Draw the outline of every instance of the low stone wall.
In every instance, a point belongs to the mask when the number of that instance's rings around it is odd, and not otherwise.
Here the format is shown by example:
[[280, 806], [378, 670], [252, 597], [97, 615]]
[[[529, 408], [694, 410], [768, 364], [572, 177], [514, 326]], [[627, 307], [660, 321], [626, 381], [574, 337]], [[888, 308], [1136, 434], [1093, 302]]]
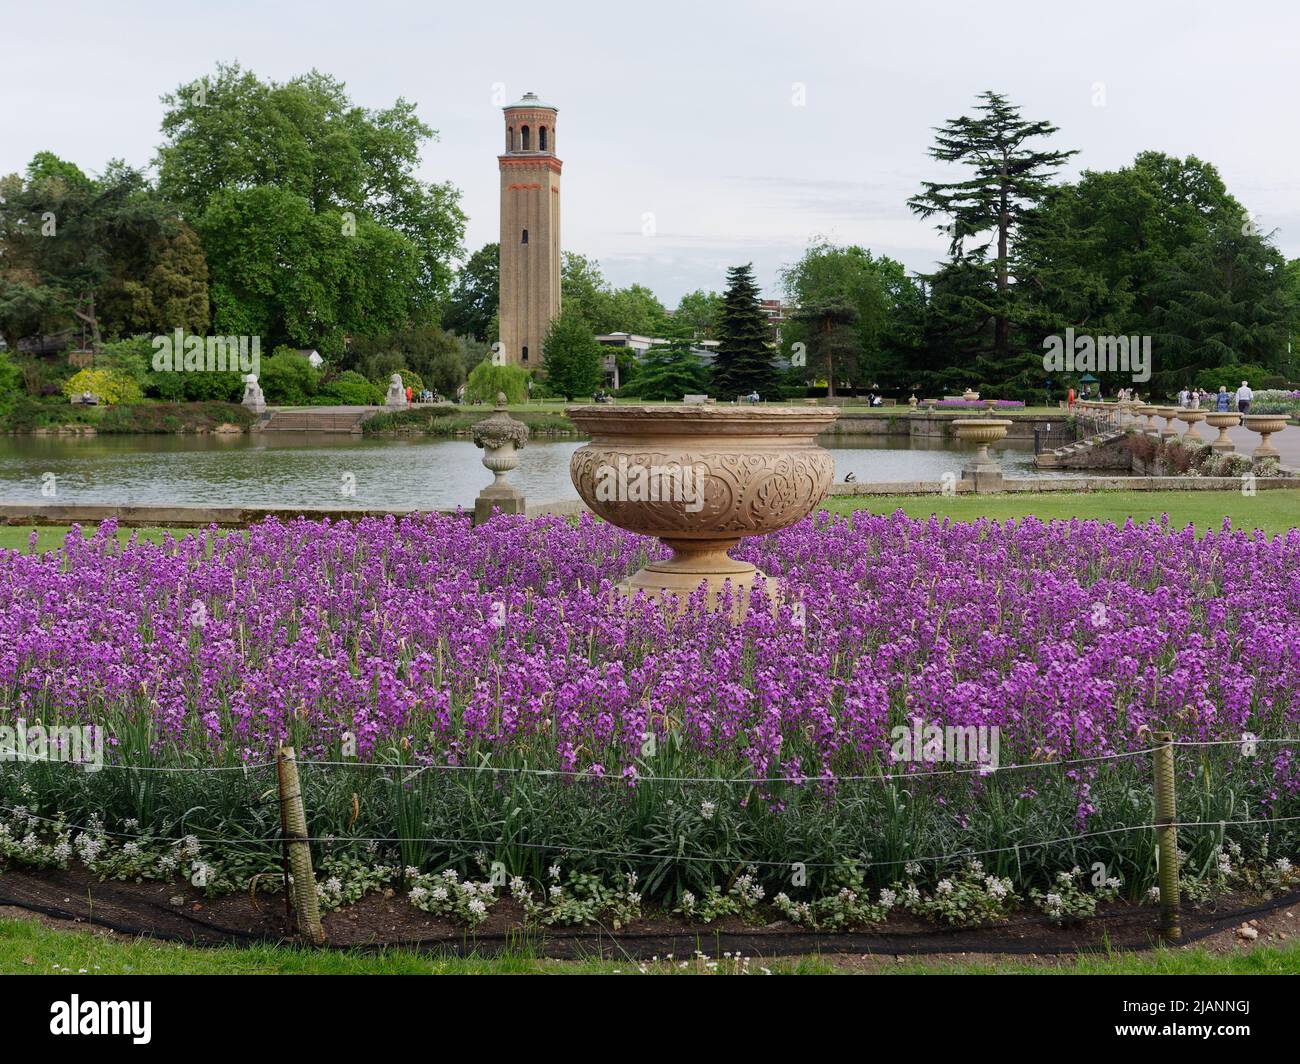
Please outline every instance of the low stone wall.
[[[984, 410], [938, 411], [911, 411], [907, 408], [890, 410], [877, 407], [871, 410], [843, 410], [834, 425], [822, 435], [908, 435], [918, 437], [949, 439], [957, 437], [951, 422], [961, 419], [990, 417]], [[1064, 411], [1058, 416], [997, 411], [993, 416], [1012, 420], [1007, 439], [1032, 442], [1037, 428], [1053, 427], [1058, 431], [1074, 423]]]

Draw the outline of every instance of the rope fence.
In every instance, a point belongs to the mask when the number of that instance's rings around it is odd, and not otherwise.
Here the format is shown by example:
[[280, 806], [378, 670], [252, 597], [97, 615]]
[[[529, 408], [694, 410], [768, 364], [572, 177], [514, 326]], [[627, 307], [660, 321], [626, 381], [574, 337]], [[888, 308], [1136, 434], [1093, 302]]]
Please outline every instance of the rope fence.
[[[484, 851], [499, 847], [632, 861], [789, 868], [793, 862], [666, 852], [651, 853], [579, 846], [561, 842], [419, 836], [309, 835], [299, 768], [396, 770], [413, 776], [428, 772], [500, 774], [629, 782], [626, 776], [520, 766], [418, 764], [351, 760], [297, 759], [291, 747], [281, 747], [277, 760], [230, 766], [143, 766], [112, 764], [101, 768], [123, 771], [197, 774], [277, 769], [279, 791], [250, 805], [280, 805], [280, 832], [272, 837], [186, 834], [178, 837], [140, 832], [125, 832], [38, 815], [28, 808], [0, 805], [0, 812], [82, 833], [98, 833], [122, 840], [179, 843], [189, 841], [218, 846], [278, 845], [284, 848], [286, 867], [292, 859], [294, 876], [284, 875], [291, 893], [301, 935], [317, 946], [323, 942], [309, 846], [420, 844], [448, 848], [470, 846]], [[1153, 746], [1089, 757], [925, 772], [759, 777], [636, 776], [635, 783], [756, 785], [864, 782], [911, 782], [931, 778], [1067, 767], [1105, 762], [1114, 763], [1152, 755], [1156, 820], [983, 849], [963, 849], [937, 855], [848, 862], [860, 870], [910, 864], [933, 865], [1075, 843], [1083, 840], [1152, 831], [1157, 835], [1156, 855], [1161, 903], [1161, 934], [1169, 942], [1180, 938], [1177, 866], [1177, 831], [1198, 829], [1261, 828], [1300, 821], [1300, 815], [1254, 819], [1178, 820], [1175, 807], [1173, 758], [1174, 750], [1230, 746], [1297, 745], [1300, 739], [1287, 737], [1220, 740], [1174, 740], [1169, 732], [1155, 732]], [[796, 863], [807, 869], [843, 868], [844, 862], [810, 861]]]

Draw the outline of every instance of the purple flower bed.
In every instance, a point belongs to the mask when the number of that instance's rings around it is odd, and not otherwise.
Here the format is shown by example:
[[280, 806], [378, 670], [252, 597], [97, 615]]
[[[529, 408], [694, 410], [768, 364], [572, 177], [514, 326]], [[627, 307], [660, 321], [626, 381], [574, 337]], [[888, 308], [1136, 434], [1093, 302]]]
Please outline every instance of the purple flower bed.
[[[920, 786], [904, 815], [854, 778], [930, 771], [931, 765], [891, 761], [891, 729], [914, 721], [1000, 728], [1002, 765], [1112, 756], [1150, 747], [1149, 728], [1197, 742], [1300, 735], [1300, 530], [1282, 537], [1081, 522], [959, 523], [859, 514], [851, 521], [825, 515], [744, 545], [739, 553], [773, 576], [782, 598], [775, 612], [757, 598], [740, 627], [696, 609], [681, 615], [649, 603], [621, 604], [611, 587], [658, 545], [591, 520], [499, 518], [476, 530], [463, 520], [426, 515], [335, 523], [266, 521], [242, 534], [198, 533], [179, 541], [119, 543], [109, 523], [88, 539], [74, 528], [61, 552], [0, 554], [0, 695], [5, 717], [94, 723], [109, 730], [109, 762], [226, 765], [263, 761], [287, 738], [305, 758], [379, 760], [442, 766], [492, 765], [553, 771], [537, 825], [574, 813], [573, 831], [626, 849], [656, 835], [698, 792], [653, 807], [628, 804], [649, 778], [784, 778], [792, 782], [714, 787], [712, 803], [731, 802], [738, 818], [789, 816], [803, 841], [834, 826], [833, 848], [880, 853], [880, 832], [920, 817], [891, 854], [1007, 836], [1038, 838], [1150, 817], [1150, 810], [1126, 805], [1134, 788], [1149, 791], [1149, 761], [1131, 758], [1056, 769], [961, 775]], [[1300, 766], [1290, 745], [1263, 745], [1248, 759], [1234, 745], [1179, 751], [1181, 778], [1199, 804], [1186, 817], [1258, 818], [1300, 812]], [[495, 775], [474, 795], [509, 809], [520, 798]], [[748, 855], [802, 853], [791, 840], [756, 836]], [[457, 836], [470, 839], [503, 830], [495, 814]], [[449, 835], [460, 816], [443, 790], [435, 793]], [[124, 788], [98, 800], [136, 809]], [[575, 809], [632, 819], [614, 825]], [[330, 801], [350, 806], [349, 782]]]
[[[984, 401], [978, 400], [952, 399], [943, 399], [935, 401], [934, 405], [941, 407], [980, 409], [986, 409], [987, 405]], [[1023, 408], [1026, 404], [1022, 401], [1002, 400], [996, 400], [995, 405], [1000, 408]]]

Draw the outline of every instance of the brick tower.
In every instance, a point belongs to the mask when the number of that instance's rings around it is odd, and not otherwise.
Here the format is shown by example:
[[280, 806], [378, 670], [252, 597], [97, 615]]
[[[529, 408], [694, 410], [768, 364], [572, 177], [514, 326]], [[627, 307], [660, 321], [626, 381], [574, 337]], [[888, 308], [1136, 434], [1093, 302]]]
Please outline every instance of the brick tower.
[[555, 121], [558, 109], [545, 103], [529, 92], [519, 101], [504, 108], [506, 151], [498, 157], [501, 178], [499, 296], [499, 335], [505, 362], [531, 370], [543, 364], [543, 345], [551, 320], [560, 313], [561, 277], [560, 236], [560, 182], [561, 162], [555, 155]]

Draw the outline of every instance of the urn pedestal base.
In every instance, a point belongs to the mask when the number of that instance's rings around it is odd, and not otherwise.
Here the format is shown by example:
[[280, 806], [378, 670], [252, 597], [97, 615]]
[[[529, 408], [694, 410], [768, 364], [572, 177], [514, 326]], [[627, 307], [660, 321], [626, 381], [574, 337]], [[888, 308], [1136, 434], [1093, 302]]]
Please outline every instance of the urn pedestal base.
[[732, 615], [741, 618], [747, 610], [752, 587], [757, 577], [765, 575], [752, 564], [731, 558], [727, 552], [740, 543], [740, 537], [712, 540], [675, 540], [661, 537], [661, 541], [674, 552], [672, 558], [652, 562], [618, 585], [619, 592], [631, 597], [641, 593], [655, 600], [665, 593], [673, 594], [681, 605], [703, 585], [707, 585], [705, 592], [706, 606], [710, 611], [716, 610], [726, 588], [729, 584], [733, 601]]
[[495, 510], [503, 514], [524, 514], [526, 510], [526, 500], [522, 491], [508, 484], [494, 483], [481, 491], [475, 500], [474, 525], [481, 525], [492, 517]]

